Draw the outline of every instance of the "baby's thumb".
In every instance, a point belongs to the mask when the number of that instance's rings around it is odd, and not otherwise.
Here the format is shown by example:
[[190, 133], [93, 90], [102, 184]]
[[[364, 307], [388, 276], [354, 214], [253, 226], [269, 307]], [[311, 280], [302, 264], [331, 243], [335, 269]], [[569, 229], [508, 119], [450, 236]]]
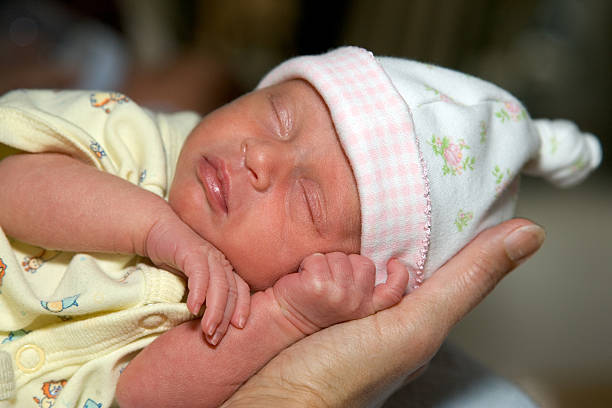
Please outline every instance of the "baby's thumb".
[[542, 177], [558, 187], [569, 187], [577, 184], [586, 178], [588, 174], [600, 164], [602, 156], [602, 151], [598, 140], [593, 134], [581, 132], [573, 122], [565, 120], [550, 120], [541, 119], [532, 121], [541, 141], [539, 154], [525, 166], [524, 172], [529, 175]]
[[405, 294], [409, 279], [409, 271], [403, 263], [397, 259], [391, 259], [387, 264], [387, 272], [388, 274], [386, 282], [378, 285], [374, 288], [373, 299], [374, 308], [376, 312], [390, 307], [398, 303]]

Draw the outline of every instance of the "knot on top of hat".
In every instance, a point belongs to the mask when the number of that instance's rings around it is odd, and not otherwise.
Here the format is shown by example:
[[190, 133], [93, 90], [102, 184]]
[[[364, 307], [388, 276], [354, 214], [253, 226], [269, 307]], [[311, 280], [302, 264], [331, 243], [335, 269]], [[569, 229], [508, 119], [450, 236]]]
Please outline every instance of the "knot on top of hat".
[[527, 164], [524, 170], [526, 174], [542, 177], [558, 187], [570, 187], [579, 183], [594, 169], [600, 164], [602, 157], [602, 151], [599, 142], [595, 136], [589, 133], [581, 132], [573, 122], [566, 120], [552, 120], [541, 119], [532, 121], [541, 141], [540, 149], [537, 156]]

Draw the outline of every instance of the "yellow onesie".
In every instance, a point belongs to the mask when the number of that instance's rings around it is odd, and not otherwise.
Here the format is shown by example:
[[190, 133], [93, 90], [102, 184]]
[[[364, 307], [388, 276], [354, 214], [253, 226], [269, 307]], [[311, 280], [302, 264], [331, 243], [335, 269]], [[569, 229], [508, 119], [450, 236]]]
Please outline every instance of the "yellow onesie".
[[[120, 373], [134, 355], [163, 332], [192, 317], [184, 304], [185, 285], [182, 279], [166, 271], [153, 267], [134, 256], [59, 252], [36, 247], [6, 237], [0, 227], [0, 407], [52, 407], [105, 408], [114, 405], [114, 390]], [[91, 164], [165, 198], [171, 184], [178, 155], [186, 137], [201, 118], [195, 113], [158, 114], [144, 109], [120, 93], [110, 92], [17, 90], [0, 97], [0, 157], [17, 152], [62, 152]]]

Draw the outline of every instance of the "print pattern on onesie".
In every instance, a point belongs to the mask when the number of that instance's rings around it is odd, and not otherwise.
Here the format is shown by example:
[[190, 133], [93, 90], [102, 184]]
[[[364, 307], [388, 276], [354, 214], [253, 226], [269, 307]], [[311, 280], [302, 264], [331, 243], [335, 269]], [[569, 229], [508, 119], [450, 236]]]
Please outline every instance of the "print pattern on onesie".
[[1, 292], [2, 294], [1, 289], [3, 282], [3, 280], [5, 276], [7, 268], [7, 266], [3, 260], [4, 259], [0, 258], [0, 294]]
[[25, 256], [22, 261], [22, 266], [25, 272], [35, 273], [47, 262], [52, 260], [58, 256], [62, 252], [58, 251], [49, 251], [42, 249], [40, 254], [32, 256]]
[[142, 185], [142, 184], [145, 180], [147, 176], [147, 170], [145, 169], [143, 169], [140, 173], [138, 181], [138, 186]]
[[106, 152], [98, 142], [92, 140], [90, 143], [90, 150], [100, 159], [106, 156]]
[[90, 398], [88, 398], [82, 408], [101, 408], [102, 406], [102, 404], [97, 402]]
[[36, 396], [33, 397], [33, 401], [37, 404], [36, 406], [43, 408], [49, 408], [53, 407], [60, 393], [66, 385], [67, 381], [66, 379], [57, 381], [55, 380], [44, 382], [41, 388], [43, 394], [40, 398]]
[[69, 308], [73, 307], [77, 307], [80, 305], [76, 302], [80, 294], [76, 294], [76, 295], [64, 298], [60, 300], [54, 301], [41, 301], [41, 306], [45, 309], [53, 313], [59, 313]]
[[4, 338], [0, 344], [5, 344], [11, 342], [20, 338], [31, 332], [27, 330], [23, 329], [19, 329], [19, 330], [9, 332], [8, 337]]
[[116, 107], [121, 104], [130, 102], [129, 98], [122, 94], [118, 92], [95, 92], [90, 94], [90, 105], [95, 108], [99, 108], [103, 110], [107, 114], [111, 113]]

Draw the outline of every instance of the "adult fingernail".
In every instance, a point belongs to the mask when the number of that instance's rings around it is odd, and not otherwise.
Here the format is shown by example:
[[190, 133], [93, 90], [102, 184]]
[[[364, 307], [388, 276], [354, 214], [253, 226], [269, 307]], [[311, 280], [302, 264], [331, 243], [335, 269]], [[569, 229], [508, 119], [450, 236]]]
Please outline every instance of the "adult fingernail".
[[537, 250], [540, 248], [546, 236], [544, 229], [537, 225], [533, 224], [518, 228], [510, 233], [504, 240], [504, 244], [506, 253], [509, 258], [516, 263], [519, 263], [525, 260]]

